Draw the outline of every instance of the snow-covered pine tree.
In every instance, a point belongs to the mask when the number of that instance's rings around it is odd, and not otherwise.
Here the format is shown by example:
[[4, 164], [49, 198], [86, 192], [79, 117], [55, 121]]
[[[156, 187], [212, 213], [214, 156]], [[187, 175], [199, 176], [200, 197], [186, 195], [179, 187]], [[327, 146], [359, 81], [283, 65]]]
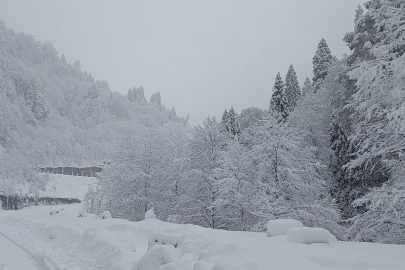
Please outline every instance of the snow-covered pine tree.
[[309, 93], [313, 92], [312, 83], [311, 81], [307, 76], [304, 82], [304, 86], [302, 88], [302, 96], [304, 97]]
[[131, 88], [128, 90], [127, 97], [132, 103], [135, 99], [134, 94], [134, 90], [135, 89]]
[[175, 121], [177, 118], [177, 116], [176, 111], [174, 106], [172, 106], [170, 111], [169, 114], [169, 118], [171, 121]]
[[36, 119], [43, 123], [45, 120], [48, 114], [48, 111], [46, 110], [45, 101], [44, 97], [40, 94], [37, 94], [36, 102], [35, 102], [33, 114]]
[[159, 90], [158, 92], [156, 92], [153, 94], [152, 95], [150, 99], [150, 103], [153, 104], [160, 106], [161, 106], [161, 98]]
[[37, 90], [36, 86], [35, 79], [31, 78], [30, 84], [29, 85], [25, 93], [25, 98], [27, 107], [30, 108], [31, 111], [34, 112], [35, 106], [37, 99]]
[[143, 86], [141, 86], [135, 89], [134, 90], [134, 100], [138, 102], [144, 102], [146, 101], [145, 97], [144, 90]]
[[228, 111], [226, 108], [225, 110], [221, 120], [221, 124], [223, 128], [224, 131], [228, 132], [231, 136], [232, 138], [236, 139], [240, 136], [240, 132], [241, 133], [237, 115], [233, 107]]
[[364, 13], [364, 11], [361, 5], [359, 3], [355, 12], [355, 21], [354, 19], [355, 24], [357, 23], [360, 18]]
[[281, 77], [280, 73], [278, 73], [275, 80], [275, 84], [273, 88], [272, 98], [271, 98], [269, 111], [278, 122], [284, 122], [288, 116], [289, 112], [289, 110], [287, 98], [285, 92], [284, 84]]
[[314, 91], [316, 92], [320, 87], [322, 83], [324, 78], [326, 77], [328, 69], [330, 65], [333, 61], [333, 57], [326, 41], [323, 37], [317, 47], [317, 49], [313, 58], [313, 83]]
[[292, 64], [291, 64], [288, 70], [285, 81], [285, 91], [290, 111], [293, 111], [298, 101], [301, 96], [301, 93], [299, 84], [298, 79], [296, 73]]
[[225, 107], [225, 110], [222, 116], [221, 120], [221, 124], [224, 131], [229, 132], [228, 121], [229, 123], [229, 114], [227, 109]]

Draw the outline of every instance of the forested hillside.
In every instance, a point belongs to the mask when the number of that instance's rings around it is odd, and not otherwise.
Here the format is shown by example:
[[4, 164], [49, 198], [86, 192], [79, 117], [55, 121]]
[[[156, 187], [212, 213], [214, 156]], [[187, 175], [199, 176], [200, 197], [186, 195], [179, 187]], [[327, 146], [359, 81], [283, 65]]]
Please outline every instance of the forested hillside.
[[404, 175], [405, 79], [405, 36], [405, 2], [400, 0], [381, 1], [373, 0], [365, 3], [365, 11], [360, 5], [355, 13], [354, 30], [345, 35], [344, 39], [351, 51], [350, 55], [343, 55], [340, 59], [333, 55], [325, 39], [321, 39], [313, 57], [313, 78], [305, 80], [304, 86], [300, 87], [293, 65], [289, 67], [284, 80], [280, 72], [276, 77], [268, 109], [248, 108], [237, 114], [233, 108], [226, 109], [221, 120], [209, 116], [201, 125], [195, 126], [191, 139], [177, 138], [166, 144], [154, 133], [145, 141], [128, 140], [118, 146], [121, 154], [116, 166], [108, 168], [99, 188], [88, 194], [87, 207], [95, 213], [107, 208], [118, 217], [141, 220], [147, 210], [153, 207], [159, 218], [179, 223], [191, 223], [213, 228], [261, 231], [268, 219], [293, 218], [300, 220], [307, 226], [318, 226], [328, 229], [341, 239], [405, 244], [405, 184]]
[[107, 82], [95, 80], [90, 73], [83, 70], [79, 60], [68, 62], [63, 54], [59, 54], [50, 42], [40, 43], [31, 36], [8, 29], [4, 22], [0, 22], [0, 177], [0, 193], [13, 194], [24, 184], [31, 184], [33, 194], [37, 188], [42, 188], [46, 179], [41, 179], [35, 172], [36, 166], [73, 165], [77, 166], [94, 165], [106, 159], [110, 160], [114, 159], [116, 142], [124, 138], [129, 131], [140, 135], [153, 129], [167, 136], [171, 133], [184, 133], [187, 128], [187, 119], [177, 117], [174, 107], [169, 111], [162, 104], [159, 92], [151, 96], [150, 103], [146, 100], [142, 86], [128, 90], [128, 96], [112, 92]]

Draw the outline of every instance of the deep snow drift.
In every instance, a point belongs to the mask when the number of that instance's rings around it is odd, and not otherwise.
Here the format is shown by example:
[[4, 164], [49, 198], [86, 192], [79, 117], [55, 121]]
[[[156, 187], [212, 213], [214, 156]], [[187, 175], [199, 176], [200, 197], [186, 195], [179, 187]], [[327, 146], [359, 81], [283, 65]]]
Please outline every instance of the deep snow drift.
[[[304, 244], [288, 242], [286, 235], [267, 237], [266, 233], [234, 232], [208, 229], [192, 225], [178, 225], [150, 218], [140, 222], [130, 222], [118, 219], [101, 219], [93, 215], [77, 218], [80, 205], [64, 205], [64, 210], [55, 215], [48, 214], [56, 207], [47, 206], [26, 208], [18, 211], [0, 211], [0, 228], [33, 249], [47, 256], [57, 264], [59, 269], [80, 270], [94, 269], [123, 270], [137, 269], [141, 270], [158, 269], [203, 270], [228, 270], [242, 269], [257, 270], [278, 269], [291, 270], [360, 269], [401, 270], [405, 269], [405, 246], [361, 243], [332, 242], [328, 244]], [[2, 252], [12, 252], [7, 250]]]

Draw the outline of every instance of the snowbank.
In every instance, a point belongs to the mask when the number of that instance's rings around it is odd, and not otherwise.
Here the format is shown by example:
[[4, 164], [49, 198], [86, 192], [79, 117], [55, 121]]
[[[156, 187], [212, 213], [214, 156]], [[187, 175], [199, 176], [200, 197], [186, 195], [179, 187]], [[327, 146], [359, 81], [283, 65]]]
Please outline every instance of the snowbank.
[[302, 227], [300, 228], [292, 228], [287, 231], [287, 238], [288, 242], [300, 243], [307, 244], [320, 243], [324, 243], [328, 244], [332, 241], [333, 237], [328, 230], [321, 228], [316, 228]]
[[269, 237], [281, 235], [286, 235], [288, 230], [291, 228], [299, 227], [303, 227], [303, 226], [302, 222], [292, 219], [278, 219], [274, 220], [270, 220], [267, 224], [267, 236]]

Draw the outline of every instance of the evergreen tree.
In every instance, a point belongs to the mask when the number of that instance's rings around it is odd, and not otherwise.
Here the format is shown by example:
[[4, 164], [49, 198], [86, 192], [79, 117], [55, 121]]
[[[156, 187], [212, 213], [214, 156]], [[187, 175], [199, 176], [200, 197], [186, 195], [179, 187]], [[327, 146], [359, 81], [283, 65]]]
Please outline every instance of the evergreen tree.
[[175, 121], [177, 118], [177, 116], [176, 111], [174, 106], [172, 106], [170, 111], [169, 114], [169, 118], [171, 121]]
[[127, 97], [132, 103], [135, 99], [134, 96], [134, 90], [135, 89], [131, 88], [128, 90]]
[[308, 93], [313, 92], [312, 86], [312, 82], [311, 81], [307, 76], [304, 82], [304, 86], [302, 88], [302, 95], [303, 97], [307, 95]]
[[99, 96], [99, 91], [96, 85], [93, 84], [88, 90], [87, 94], [87, 98], [94, 100], [95, 99]]
[[292, 64], [291, 64], [288, 70], [285, 81], [285, 91], [287, 99], [288, 104], [291, 112], [292, 111], [293, 111], [301, 95], [298, 79], [296, 73]]
[[45, 106], [45, 100], [43, 96], [39, 94], [38, 93], [34, 108], [33, 113], [34, 113], [34, 117], [41, 122], [44, 122], [48, 114], [48, 113]]
[[144, 93], [144, 89], [143, 86], [141, 86], [135, 89], [134, 87], [134, 100], [138, 102], [144, 102], [146, 101]]
[[158, 92], [157, 92], [153, 94], [152, 95], [150, 99], [150, 103], [153, 104], [160, 106], [161, 106], [161, 98], [159, 90]]
[[270, 103], [270, 111], [275, 119], [279, 122], [286, 121], [284, 120], [288, 117], [289, 111], [288, 103], [287, 98], [285, 93], [284, 84], [280, 75], [280, 73], [278, 73], [275, 80], [275, 84], [273, 88], [273, 92], [272, 97]]
[[81, 70], [82, 64], [80, 61], [81, 60], [76, 60], [73, 65], [75, 69], [80, 70]]
[[364, 11], [362, 7], [362, 6], [359, 5], [361, 4], [358, 4], [357, 9], [355, 13], [355, 18], [354, 22], [357, 23], [360, 18], [364, 13]]
[[221, 120], [221, 124], [223, 128], [223, 130], [231, 134], [234, 139], [240, 135], [240, 127], [237, 118], [237, 116], [235, 111], [232, 106], [231, 108], [229, 111], [229, 113], [225, 108], [225, 111], [223, 115]]
[[225, 130], [229, 132], [227, 129], [227, 125], [229, 116], [229, 114], [226, 108], [222, 116], [221, 123]]
[[25, 97], [27, 108], [28, 106], [33, 113], [35, 106], [37, 99], [37, 90], [35, 81], [32, 77], [29, 86], [26, 91], [25, 96]]
[[313, 74], [314, 72], [313, 81], [314, 91], [316, 92], [320, 87], [322, 83], [324, 78], [326, 77], [328, 70], [329, 67], [333, 60], [333, 57], [329, 48], [324, 38], [323, 37], [317, 47], [317, 49], [313, 58]]

